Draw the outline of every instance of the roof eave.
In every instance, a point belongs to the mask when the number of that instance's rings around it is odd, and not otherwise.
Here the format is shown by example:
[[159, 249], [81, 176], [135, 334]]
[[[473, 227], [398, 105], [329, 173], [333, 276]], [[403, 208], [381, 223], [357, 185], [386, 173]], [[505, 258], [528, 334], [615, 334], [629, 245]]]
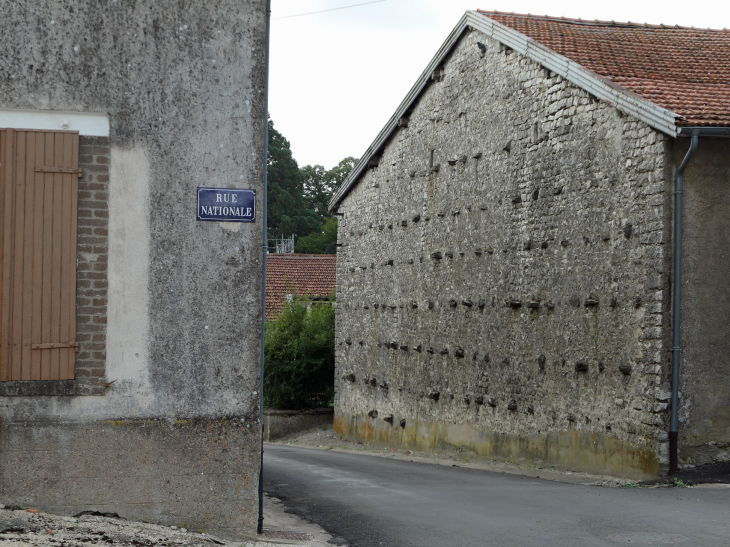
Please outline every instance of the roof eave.
[[475, 11], [467, 11], [457, 24], [403, 101], [329, 202], [328, 209], [334, 211], [363, 173], [372, 159], [383, 147], [392, 134], [398, 127], [398, 121], [406, 115], [429, 82], [434, 71], [438, 68], [466, 30], [477, 30], [495, 39], [506, 46], [524, 55], [575, 84], [600, 99], [608, 102], [643, 121], [655, 129], [675, 138], [681, 132], [675, 122], [682, 117], [645, 99], [625, 88], [557, 53], [540, 43], [517, 31], [490, 19], [485, 15]]

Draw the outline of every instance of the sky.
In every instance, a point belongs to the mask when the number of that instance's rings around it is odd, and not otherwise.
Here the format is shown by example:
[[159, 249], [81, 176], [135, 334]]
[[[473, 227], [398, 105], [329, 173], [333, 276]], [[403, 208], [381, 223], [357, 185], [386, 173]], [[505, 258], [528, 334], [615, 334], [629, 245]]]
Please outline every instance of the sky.
[[[318, 164], [330, 168], [347, 156], [360, 157], [389, 119], [466, 10], [480, 9], [578, 18], [730, 29], [730, 0], [614, 0], [607, 2], [580, 0], [490, 0], [488, 5], [482, 0], [286, 0], [272, 0], [269, 111], [276, 128], [290, 141], [293, 154], [300, 166]], [[335, 9], [366, 2], [370, 3], [345, 9]], [[299, 15], [322, 10], [333, 10], [309, 15]]]

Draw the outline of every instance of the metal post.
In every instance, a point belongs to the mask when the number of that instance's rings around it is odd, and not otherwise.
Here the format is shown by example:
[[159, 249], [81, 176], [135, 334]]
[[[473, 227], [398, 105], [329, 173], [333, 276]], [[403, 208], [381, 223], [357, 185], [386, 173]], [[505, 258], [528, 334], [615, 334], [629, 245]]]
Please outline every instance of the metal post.
[[264, 96], [265, 106], [263, 115], [264, 129], [263, 181], [263, 204], [262, 227], [263, 232], [262, 261], [261, 333], [260, 348], [260, 388], [259, 392], [260, 400], [261, 448], [261, 456], [258, 491], [259, 501], [259, 513], [257, 530], [259, 534], [263, 533], [263, 461], [264, 451], [263, 447], [264, 429], [264, 392], [265, 336], [266, 271], [268, 250], [267, 223], [268, 179], [267, 175], [268, 163], [268, 100], [269, 78], [269, 55], [271, 7], [271, 0], [267, 0], [266, 11], [265, 78], [265, 92]]
[[680, 328], [681, 312], [681, 280], [682, 233], [683, 191], [683, 175], [698, 146], [699, 132], [693, 131], [690, 147], [677, 172], [675, 190], [674, 258], [673, 323], [672, 372], [671, 421], [669, 435], [670, 451], [669, 475], [676, 474], [678, 467], [678, 406], [680, 354], [681, 350]]

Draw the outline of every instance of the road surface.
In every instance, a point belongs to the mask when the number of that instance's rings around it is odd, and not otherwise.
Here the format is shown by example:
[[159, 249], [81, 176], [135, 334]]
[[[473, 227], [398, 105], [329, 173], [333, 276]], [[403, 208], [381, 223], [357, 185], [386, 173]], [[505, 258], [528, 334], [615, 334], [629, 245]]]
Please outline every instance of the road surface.
[[611, 488], [570, 484], [458, 467], [439, 466], [363, 455], [271, 445], [266, 444], [264, 463], [264, 490], [282, 500], [290, 511], [321, 526], [334, 537], [333, 543], [355, 547], [487, 547], [580, 547], [630, 545], [682, 545], [696, 547], [730, 546], [730, 489], [680, 488]]

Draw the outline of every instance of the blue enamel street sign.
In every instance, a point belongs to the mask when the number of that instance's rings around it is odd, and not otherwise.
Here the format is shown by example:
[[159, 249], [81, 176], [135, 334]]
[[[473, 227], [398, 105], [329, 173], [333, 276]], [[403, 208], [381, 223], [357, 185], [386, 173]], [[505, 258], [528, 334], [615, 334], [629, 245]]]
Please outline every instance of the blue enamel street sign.
[[198, 187], [197, 216], [198, 220], [213, 221], [242, 222], [255, 222], [255, 190], [247, 189], [236, 189], [204, 188]]

